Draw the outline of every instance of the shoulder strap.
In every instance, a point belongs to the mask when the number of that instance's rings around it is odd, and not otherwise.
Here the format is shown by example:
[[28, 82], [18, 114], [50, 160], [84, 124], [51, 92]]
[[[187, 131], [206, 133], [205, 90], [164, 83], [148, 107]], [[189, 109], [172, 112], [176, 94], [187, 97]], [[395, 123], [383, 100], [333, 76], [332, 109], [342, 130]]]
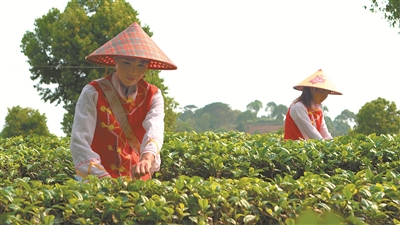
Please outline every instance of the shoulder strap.
[[130, 145], [139, 156], [140, 154], [140, 144], [133, 132], [131, 127], [126, 116], [125, 112], [114, 88], [108, 79], [105, 78], [97, 80], [97, 82], [103, 90], [113, 112], [125, 135], [127, 139], [127, 140]]

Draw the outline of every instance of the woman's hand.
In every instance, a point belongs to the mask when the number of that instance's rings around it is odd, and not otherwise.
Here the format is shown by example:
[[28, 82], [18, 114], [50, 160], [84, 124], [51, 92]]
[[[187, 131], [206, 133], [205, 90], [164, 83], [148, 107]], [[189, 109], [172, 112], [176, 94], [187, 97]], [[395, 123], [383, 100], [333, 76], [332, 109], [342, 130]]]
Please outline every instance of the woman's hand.
[[153, 154], [149, 153], [145, 153], [141, 158], [140, 162], [133, 166], [132, 167], [132, 178], [133, 180], [137, 180], [141, 178], [143, 176], [152, 172], [150, 170], [153, 164], [155, 159]]

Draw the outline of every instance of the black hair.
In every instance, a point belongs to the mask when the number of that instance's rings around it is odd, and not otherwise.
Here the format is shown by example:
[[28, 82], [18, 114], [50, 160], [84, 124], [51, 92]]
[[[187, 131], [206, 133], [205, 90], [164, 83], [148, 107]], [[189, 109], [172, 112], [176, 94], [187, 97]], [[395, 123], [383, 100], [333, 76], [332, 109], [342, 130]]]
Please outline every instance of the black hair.
[[311, 109], [313, 100], [313, 96], [311, 92], [311, 88], [309, 87], [303, 87], [302, 93], [299, 97], [295, 99], [293, 103], [301, 102], [309, 109]]

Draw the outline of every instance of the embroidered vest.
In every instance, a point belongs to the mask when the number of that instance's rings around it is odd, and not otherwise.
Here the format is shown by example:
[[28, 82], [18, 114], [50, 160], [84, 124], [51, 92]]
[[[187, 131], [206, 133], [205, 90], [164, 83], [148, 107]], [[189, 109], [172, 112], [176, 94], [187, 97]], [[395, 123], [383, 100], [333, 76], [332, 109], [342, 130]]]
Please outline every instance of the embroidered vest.
[[[108, 173], [114, 178], [121, 176], [131, 177], [131, 167], [139, 162], [140, 157], [129, 144], [126, 140], [124, 133], [110, 108], [110, 106], [100, 86], [95, 80], [90, 83], [98, 92], [97, 111], [97, 121], [93, 140], [91, 146], [92, 150], [100, 155], [100, 157], [102, 164]], [[125, 111], [133, 132], [140, 143], [142, 142], [143, 137], [146, 132], [142, 125], [143, 122], [150, 108], [153, 95], [157, 92], [158, 88], [148, 83], [141, 79], [137, 85], [137, 94], [135, 99], [123, 99], [119, 96], [121, 102]], [[146, 180], [151, 177], [148, 175], [144, 175], [141, 180]], [[111, 83], [111, 74], [101, 79], [108, 79]], [[136, 152], [140, 152], [139, 148]]]
[[[284, 127], [284, 139], [287, 140], [287, 139], [296, 140], [304, 139], [304, 137], [300, 131], [296, 124], [290, 115], [290, 106], [289, 109], [286, 115], [286, 117]], [[322, 110], [320, 109], [312, 111], [307, 108], [308, 114], [308, 118], [309, 116], [312, 125], [319, 131], [322, 123]]]

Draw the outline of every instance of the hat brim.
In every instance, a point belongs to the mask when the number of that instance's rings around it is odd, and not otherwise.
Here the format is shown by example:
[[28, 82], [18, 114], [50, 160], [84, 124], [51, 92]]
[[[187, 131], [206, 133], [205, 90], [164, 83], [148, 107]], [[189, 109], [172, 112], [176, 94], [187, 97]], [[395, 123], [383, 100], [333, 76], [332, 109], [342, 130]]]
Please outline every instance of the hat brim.
[[158, 70], [176, 70], [177, 66], [171, 63], [161, 61], [148, 58], [144, 57], [136, 57], [124, 55], [115, 55], [105, 54], [103, 55], [99, 54], [97, 55], [90, 55], [86, 57], [85, 58], [86, 61], [104, 66], [115, 66], [116, 64], [113, 58], [115, 57], [119, 57], [130, 58], [148, 60], [149, 62], [147, 69]]
[[320, 89], [325, 90], [330, 92], [327, 94], [336, 95], [343, 95], [342, 93], [337, 91], [331, 90], [324, 88], [317, 87], [313, 86], [309, 86], [305, 85], [303, 86], [294, 86], [293, 88], [296, 90], [303, 91], [303, 87], [317, 88]]

